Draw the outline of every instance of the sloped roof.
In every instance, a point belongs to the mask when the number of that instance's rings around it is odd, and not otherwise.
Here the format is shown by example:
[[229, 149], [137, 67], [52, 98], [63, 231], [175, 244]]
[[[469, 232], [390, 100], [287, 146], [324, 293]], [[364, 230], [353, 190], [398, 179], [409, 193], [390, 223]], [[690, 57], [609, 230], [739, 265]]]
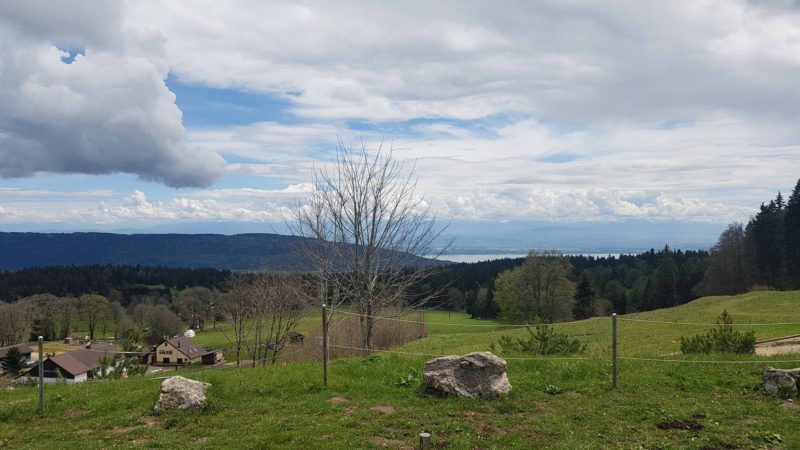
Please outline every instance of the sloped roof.
[[166, 341], [167, 342], [179, 351], [191, 359], [202, 356], [209, 353], [209, 351], [203, 347], [195, 343], [188, 338], [181, 336], [174, 337]]
[[22, 354], [27, 354], [32, 353], [33, 347], [28, 344], [20, 344], [11, 346], [4, 347], [0, 347], [0, 359], [5, 358], [9, 349], [13, 347], [17, 347]]
[[99, 367], [99, 359], [104, 356], [104, 352], [90, 350], [88, 349], [79, 349], [66, 353], [60, 354], [50, 357], [50, 360], [67, 372], [74, 376], [93, 370]]
[[86, 347], [86, 348], [97, 351], [116, 352], [118, 351], [116, 345], [110, 342], [104, 341], [91, 341]]

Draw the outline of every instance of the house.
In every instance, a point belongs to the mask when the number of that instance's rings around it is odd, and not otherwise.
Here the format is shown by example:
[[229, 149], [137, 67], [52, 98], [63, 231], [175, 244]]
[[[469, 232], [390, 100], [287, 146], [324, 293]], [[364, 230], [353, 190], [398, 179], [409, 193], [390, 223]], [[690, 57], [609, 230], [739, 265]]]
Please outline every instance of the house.
[[223, 355], [222, 351], [208, 350], [192, 341], [188, 338], [184, 336], [179, 336], [163, 341], [146, 355], [149, 365], [173, 365], [178, 366], [192, 364], [215, 364], [223, 360]]
[[0, 347], [0, 363], [7, 355], [8, 350], [13, 347], [17, 347], [20, 351], [24, 357], [26, 361], [26, 365], [29, 365], [31, 362], [33, 349], [34, 348], [27, 344], [19, 344], [17, 345], [4, 347]]
[[[53, 383], [57, 382], [59, 378], [63, 378], [66, 383], [79, 383], [95, 377], [94, 371], [100, 367], [100, 359], [107, 353], [89, 349], [79, 349], [66, 353], [59, 354], [46, 358], [43, 362], [44, 383]], [[25, 379], [29, 377], [33, 379], [37, 379], [39, 375], [38, 364], [32, 367], [29, 371], [17, 378], [20, 379]]]

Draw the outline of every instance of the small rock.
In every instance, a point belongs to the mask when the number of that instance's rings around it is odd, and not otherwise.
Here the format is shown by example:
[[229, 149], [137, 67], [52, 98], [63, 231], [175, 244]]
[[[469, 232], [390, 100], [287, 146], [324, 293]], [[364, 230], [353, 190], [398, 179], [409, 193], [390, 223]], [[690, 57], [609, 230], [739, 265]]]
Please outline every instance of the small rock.
[[179, 376], [174, 376], [163, 381], [161, 385], [159, 398], [154, 407], [155, 410], [194, 409], [203, 409], [206, 404], [205, 390], [212, 385], [208, 383], [192, 380]]
[[767, 393], [775, 395], [779, 394], [788, 396], [797, 394], [798, 390], [797, 385], [800, 380], [800, 368], [790, 369], [776, 369], [771, 367], [767, 367], [762, 378], [762, 387]]
[[508, 394], [511, 388], [506, 372], [507, 365], [506, 361], [489, 352], [476, 352], [461, 356], [454, 355], [437, 358], [426, 363], [423, 373], [424, 383], [427, 389], [442, 393], [454, 394], [462, 397], [477, 398], [496, 398]]

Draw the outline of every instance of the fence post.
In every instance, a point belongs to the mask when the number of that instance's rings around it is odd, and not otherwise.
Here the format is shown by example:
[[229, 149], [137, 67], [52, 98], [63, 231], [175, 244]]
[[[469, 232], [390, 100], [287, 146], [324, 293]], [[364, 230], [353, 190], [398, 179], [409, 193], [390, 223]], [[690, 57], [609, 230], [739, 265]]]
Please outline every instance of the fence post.
[[327, 387], [327, 376], [328, 354], [328, 344], [327, 340], [328, 336], [327, 311], [327, 305], [323, 303], [322, 306], [322, 348], [323, 370], [323, 385]]
[[43, 356], [43, 336], [38, 336], [38, 373], [39, 381], [38, 379], [39, 387], [39, 413], [42, 414], [44, 413], [44, 391]]
[[612, 317], [612, 387], [617, 388], [618, 384], [617, 361], [617, 314], [613, 312]]
[[430, 448], [430, 440], [431, 434], [427, 432], [423, 432], [419, 434], [420, 440], [420, 444], [419, 446], [420, 450], [429, 450]]

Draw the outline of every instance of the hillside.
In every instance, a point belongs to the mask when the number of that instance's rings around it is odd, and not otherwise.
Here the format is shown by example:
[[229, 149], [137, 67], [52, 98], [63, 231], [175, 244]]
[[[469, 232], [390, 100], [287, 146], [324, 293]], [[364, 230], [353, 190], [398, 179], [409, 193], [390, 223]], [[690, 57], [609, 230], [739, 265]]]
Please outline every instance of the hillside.
[[[795, 403], [765, 396], [757, 388], [764, 366], [794, 367], [797, 356], [763, 358], [751, 356], [708, 355], [702, 358], [672, 355], [679, 335], [703, 332], [709, 327], [620, 321], [621, 354], [625, 357], [668, 358], [672, 361], [620, 360], [620, 388], [611, 390], [609, 379], [610, 320], [599, 318], [567, 325], [571, 333], [591, 344], [586, 356], [599, 359], [573, 360], [555, 357], [520, 359], [509, 358], [508, 372], [513, 388], [509, 398], [497, 402], [435, 397], [424, 393], [419, 385], [400, 387], [397, 380], [420, 369], [429, 356], [384, 353], [369, 358], [338, 359], [331, 364], [329, 386], [322, 387], [320, 365], [311, 363], [281, 365], [254, 369], [202, 369], [182, 371], [182, 375], [212, 383], [209, 409], [199, 413], [150, 413], [158, 388], [158, 380], [136, 379], [71, 386], [48, 386], [46, 416], [36, 417], [36, 390], [29, 387], [0, 392], [0, 448], [44, 448], [55, 446], [69, 448], [146, 447], [177, 448], [214, 447], [247, 448], [414, 448], [419, 431], [431, 431], [436, 448], [722, 448], [797, 448], [800, 444], [800, 412]], [[733, 297], [705, 298], [680, 307], [627, 316], [640, 320], [710, 322], [725, 308], [741, 323], [800, 322], [800, 292], [762, 292]], [[470, 320], [461, 315], [435, 312], [427, 314], [432, 336], [407, 345], [398, 351], [434, 354], [482, 350], [506, 331], [495, 330], [496, 322]], [[788, 326], [758, 327], [759, 338], [778, 335], [792, 329]], [[676, 420], [691, 423], [697, 430], [661, 429]], [[36, 428], [36, 434], [20, 431]]]
[[246, 234], [232, 235], [206, 234], [129, 234], [95, 233], [10, 233], [0, 232], [0, 270], [15, 270], [30, 267], [94, 265], [134, 265], [191, 268], [212, 268], [228, 270], [256, 270], [265, 266], [277, 271], [297, 271], [307, 269], [307, 265], [297, 254], [302, 238], [276, 234]]

